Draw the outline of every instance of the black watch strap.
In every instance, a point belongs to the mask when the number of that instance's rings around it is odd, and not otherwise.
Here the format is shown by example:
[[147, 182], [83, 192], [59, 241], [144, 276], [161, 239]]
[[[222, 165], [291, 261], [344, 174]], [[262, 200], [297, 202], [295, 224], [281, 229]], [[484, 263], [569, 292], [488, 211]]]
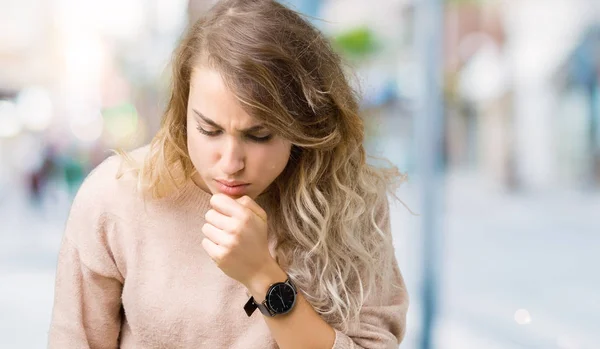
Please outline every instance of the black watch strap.
[[267, 315], [265, 316], [273, 317], [274, 315], [269, 309], [266, 305], [266, 300], [261, 303], [256, 303], [253, 297], [250, 297], [250, 298], [246, 304], [244, 305], [244, 309], [247, 315], [247, 316], [251, 316], [256, 309], [258, 308], [262, 314]]

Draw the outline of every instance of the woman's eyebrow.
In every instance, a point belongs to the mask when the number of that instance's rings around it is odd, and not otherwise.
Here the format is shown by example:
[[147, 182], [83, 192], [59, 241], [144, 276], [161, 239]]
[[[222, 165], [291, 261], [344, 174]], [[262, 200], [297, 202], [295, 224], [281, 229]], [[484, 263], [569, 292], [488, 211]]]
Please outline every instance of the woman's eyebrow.
[[[192, 109], [196, 115], [200, 118], [206, 123], [211, 126], [220, 129], [224, 129], [223, 127], [218, 124], [195, 109]], [[244, 129], [238, 131], [244, 133], [249, 133], [257, 131], [259, 131], [265, 128], [264, 125], [260, 124]]]

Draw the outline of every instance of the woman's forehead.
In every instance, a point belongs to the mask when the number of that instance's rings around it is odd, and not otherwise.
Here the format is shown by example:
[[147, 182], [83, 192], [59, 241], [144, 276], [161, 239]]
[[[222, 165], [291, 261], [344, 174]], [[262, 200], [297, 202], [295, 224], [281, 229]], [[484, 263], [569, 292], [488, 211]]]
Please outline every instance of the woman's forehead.
[[199, 68], [193, 68], [190, 80], [190, 92], [193, 96], [204, 97], [235, 97], [227, 87], [221, 75], [218, 71], [208, 68], [201, 67]]
[[190, 83], [189, 107], [194, 117], [209, 124], [216, 124], [223, 128], [228, 129], [230, 126], [238, 130], [244, 130], [259, 125], [260, 121], [248, 114], [234, 94], [230, 91], [217, 71], [206, 68], [194, 69]]

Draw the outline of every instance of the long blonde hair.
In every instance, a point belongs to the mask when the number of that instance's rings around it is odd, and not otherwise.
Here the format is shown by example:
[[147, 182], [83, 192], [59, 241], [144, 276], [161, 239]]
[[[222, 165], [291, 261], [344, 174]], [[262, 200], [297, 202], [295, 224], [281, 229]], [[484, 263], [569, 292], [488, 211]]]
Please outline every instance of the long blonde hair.
[[192, 69], [201, 64], [207, 65], [219, 72], [246, 112], [292, 143], [292, 154], [286, 168], [270, 187], [265, 203], [279, 209], [269, 211], [269, 226], [277, 235], [277, 259], [286, 264], [287, 272], [319, 314], [342, 330], [357, 319], [361, 307], [378, 282], [390, 282], [394, 252], [390, 233], [387, 194], [395, 192], [396, 187], [404, 178], [395, 167], [376, 168], [368, 164], [363, 146], [364, 130], [356, 95], [343, 71], [342, 62], [325, 37], [297, 13], [272, 0], [226, 0], [220, 2], [188, 29], [173, 56], [171, 96], [162, 120], [161, 128], [152, 141], [149, 154], [139, 170], [139, 185], [154, 197], [164, 197], [173, 192], [196, 172], [187, 153], [186, 114]]

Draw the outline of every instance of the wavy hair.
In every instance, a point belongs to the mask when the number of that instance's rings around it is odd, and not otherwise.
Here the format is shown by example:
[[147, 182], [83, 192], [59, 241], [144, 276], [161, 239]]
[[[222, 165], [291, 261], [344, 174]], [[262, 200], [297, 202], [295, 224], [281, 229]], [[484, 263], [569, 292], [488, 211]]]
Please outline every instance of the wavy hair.
[[299, 14], [272, 0], [227, 0], [219, 2], [187, 30], [173, 56], [171, 95], [159, 130], [151, 142], [149, 154], [139, 168], [138, 185], [155, 198], [164, 197], [175, 191], [196, 172], [187, 151], [186, 116], [191, 74], [194, 67], [204, 65], [219, 72], [246, 112], [292, 143], [291, 157], [284, 171], [261, 197], [265, 205], [279, 208], [269, 211], [269, 229], [277, 236], [276, 257], [318, 313], [334, 326], [343, 329], [357, 319], [361, 307], [379, 282], [389, 282], [395, 260], [389, 225], [387, 194], [394, 194], [396, 187], [404, 178], [395, 167], [376, 168], [368, 164], [363, 144], [365, 127], [359, 113], [358, 97], [345, 76], [342, 61], [325, 37]]

